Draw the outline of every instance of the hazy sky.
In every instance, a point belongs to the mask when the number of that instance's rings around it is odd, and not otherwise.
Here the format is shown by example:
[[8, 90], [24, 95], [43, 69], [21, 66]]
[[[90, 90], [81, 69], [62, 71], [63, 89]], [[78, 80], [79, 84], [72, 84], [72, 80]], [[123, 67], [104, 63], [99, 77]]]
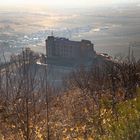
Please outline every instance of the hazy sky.
[[84, 6], [89, 6], [104, 5], [118, 3], [127, 3], [140, 2], [140, 0], [0, 0], [0, 4], [1, 6], [5, 5], [9, 5], [7, 6], [12, 5], [10, 6], [15, 5], [37, 5], [41, 4], [39, 5], [54, 6], [79, 6], [77, 7]]

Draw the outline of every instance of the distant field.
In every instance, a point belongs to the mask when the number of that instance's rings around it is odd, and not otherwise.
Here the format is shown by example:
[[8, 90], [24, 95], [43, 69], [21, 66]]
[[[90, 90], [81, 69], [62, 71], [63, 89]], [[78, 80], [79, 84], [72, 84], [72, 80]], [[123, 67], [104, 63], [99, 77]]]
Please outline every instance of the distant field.
[[[129, 43], [140, 40], [140, 13], [140, 7], [136, 5], [127, 5], [127, 6], [107, 8], [98, 9], [90, 9], [78, 10], [74, 9], [70, 11], [66, 11], [59, 10], [51, 12], [52, 11], [34, 12], [0, 12], [0, 33], [4, 36], [2, 37], [1, 35], [0, 40], [7, 37], [7, 39], [14, 36], [14, 38], [18, 40], [19, 36], [36, 34], [39, 31], [43, 31], [47, 30], [51, 31], [44, 35], [41, 40], [45, 39], [48, 35], [52, 34], [56, 36], [66, 37], [75, 40], [88, 39], [95, 43], [95, 47], [96, 51], [100, 52], [104, 52], [114, 56], [119, 55], [127, 55], [128, 51]], [[134, 48], [134, 55], [139, 58], [140, 51], [140, 47], [139, 45]], [[32, 43], [28, 45], [33, 48]], [[33, 50], [40, 50], [37, 47]], [[42, 43], [44, 42], [39, 42]]]

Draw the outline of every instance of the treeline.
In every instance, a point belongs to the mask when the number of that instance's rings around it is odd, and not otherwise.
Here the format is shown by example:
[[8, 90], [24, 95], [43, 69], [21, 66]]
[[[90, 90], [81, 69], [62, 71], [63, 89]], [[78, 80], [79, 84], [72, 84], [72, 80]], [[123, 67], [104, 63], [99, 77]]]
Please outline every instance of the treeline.
[[36, 63], [36, 59], [46, 59], [39, 57], [33, 60], [33, 52], [28, 51], [23, 51], [20, 57], [17, 57], [15, 62], [14, 60], [11, 66], [10, 63], [4, 70], [0, 71], [0, 139], [7, 140], [81, 140], [92, 140], [97, 139], [106, 140], [133, 140], [140, 140], [140, 89], [140, 61], [126, 59], [119, 62], [111, 61], [105, 61], [101, 63], [97, 60], [95, 64], [89, 69], [82, 67], [74, 71], [64, 80], [65, 92], [58, 94], [54, 93], [47, 80], [47, 70], [46, 66], [40, 68]]

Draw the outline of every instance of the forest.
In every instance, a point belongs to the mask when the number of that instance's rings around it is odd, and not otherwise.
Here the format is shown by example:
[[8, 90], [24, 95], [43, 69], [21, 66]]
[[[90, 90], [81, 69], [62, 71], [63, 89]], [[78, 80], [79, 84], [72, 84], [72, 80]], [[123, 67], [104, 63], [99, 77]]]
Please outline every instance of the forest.
[[7, 63], [5, 67], [1, 66], [0, 69], [0, 140], [139, 140], [140, 138], [140, 65], [140, 60], [136, 60], [132, 55], [131, 60], [129, 57], [124, 59], [118, 58], [111, 61], [106, 61], [102, 63], [97, 62], [88, 70], [83, 67], [81, 67], [70, 73], [64, 80], [64, 90], [57, 92], [48, 84], [47, 77], [47, 69], [45, 66], [43, 72], [38, 73], [38, 68], [36, 64], [36, 59], [43, 59], [33, 52], [22, 51], [22, 54], [15, 58], [12, 58], [11, 63]]

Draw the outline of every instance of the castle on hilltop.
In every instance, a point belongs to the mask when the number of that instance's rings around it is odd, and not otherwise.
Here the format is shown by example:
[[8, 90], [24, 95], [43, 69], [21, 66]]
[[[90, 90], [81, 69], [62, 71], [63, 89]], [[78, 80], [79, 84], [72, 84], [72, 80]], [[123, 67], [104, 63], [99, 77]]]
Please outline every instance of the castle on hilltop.
[[92, 42], [88, 40], [74, 41], [72, 41], [68, 39], [64, 38], [60, 38], [52, 36], [48, 36], [48, 37], [46, 40], [46, 50], [47, 62], [48, 79], [51, 84], [57, 86], [61, 85], [63, 78], [71, 72], [76, 69], [82, 66], [85, 67], [89, 67], [91, 66], [96, 55], [96, 53], [94, 49], [94, 44], [90, 43]]

